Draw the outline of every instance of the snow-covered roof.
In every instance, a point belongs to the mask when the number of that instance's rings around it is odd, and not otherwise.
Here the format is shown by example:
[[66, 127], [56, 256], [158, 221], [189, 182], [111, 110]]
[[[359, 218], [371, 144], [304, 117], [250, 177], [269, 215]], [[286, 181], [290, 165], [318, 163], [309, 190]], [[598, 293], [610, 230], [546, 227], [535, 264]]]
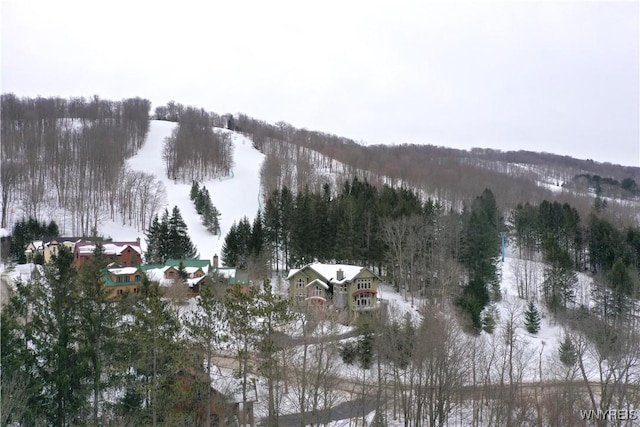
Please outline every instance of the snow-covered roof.
[[319, 279], [315, 279], [306, 285], [306, 287], [313, 286], [319, 286], [325, 289], [325, 290], [329, 288], [329, 286], [323, 281]]
[[45, 248], [44, 247], [44, 242], [41, 240], [37, 240], [30, 243], [37, 249]]
[[146, 269], [145, 273], [150, 281], [154, 281], [160, 283], [165, 280], [165, 278], [164, 274], [166, 270], [171, 267], [164, 266], [162, 267]]
[[217, 273], [226, 278], [234, 278], [236, 275], [237, 268], [232, 268], [226, 267], [224, 268], [220, 268], [216, 269]]
[[[130, 247], [138, 253], [142, 255], [142, 251], [139, 244], [136, 242], [110, 242], [104, 243], [102, 245], [105, 255], [120, 255], [128, 247]], [[80, 255], [91, 255], [95, 252], [96, 246], [93, 242], [87, 242], [85, 243], [80, 243], [76, 246], [77, 250]]]
[[124, 275], [135, 274], [139, 269], [136, 267], [126, 267], [122, 268], [112, 268], [107, 271], [111, 272], [112, 274], [119, 275]]
[[197, 284], [205, 278], [207, 276], [202, 276], [200, 277], [194, 278], [190, 278], [186, 280], [187, 285], [191, 288]]
[[[365, 267], [343, 264], [325, 264], [316, 262], [316, 263], [309, 264], [301, 269], [291, 269], [287, 277], [288, 280], [295, 274], [308, 268], [313, 270], [328, 282], [337, 284], [341, 284], [348, 281], [352, 281]], [[337, 280], [338, 272], [341, 269], [343, 276], [341, 280]]]
[[287, 277], [287, 279], [289, 279], [298, 272], [301, 270], [299, 269], [290, 269], [289, 273]]

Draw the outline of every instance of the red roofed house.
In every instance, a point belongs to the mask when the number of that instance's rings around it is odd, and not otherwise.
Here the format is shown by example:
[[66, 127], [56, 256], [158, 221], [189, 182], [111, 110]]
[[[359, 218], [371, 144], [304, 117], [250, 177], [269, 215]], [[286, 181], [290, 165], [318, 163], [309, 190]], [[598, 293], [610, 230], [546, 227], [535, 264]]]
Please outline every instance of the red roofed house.
[[[123, 267], [140, 266], [142, 261], [142, 252], [139, 237], [136, 241], [126, 242], [102, 242], [104, 256], [108, 259], [118, 264]], [[84, 241], [79, 242], [75, 245], [74, 254], [75, 265], [78, 269], [88, 259], [94, 256], [96, 246], [95, 242]]]

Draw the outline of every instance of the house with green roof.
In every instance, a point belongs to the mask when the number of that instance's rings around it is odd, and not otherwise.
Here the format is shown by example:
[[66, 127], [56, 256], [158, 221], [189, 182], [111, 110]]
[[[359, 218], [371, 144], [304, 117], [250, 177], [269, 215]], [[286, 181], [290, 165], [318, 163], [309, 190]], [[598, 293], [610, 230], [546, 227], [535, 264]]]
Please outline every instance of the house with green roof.
[[140, 288], [144, 271], [139, 267], [125, 267], [121, 268], [108, 268], [102, 271], [104, 283], [109, 292], [108, 294], [108, 298], [112, 298], [128, 292], [137, 293]]
[[218, 256], [214, 254], [213, 260], [212, 273], [218, 275], [226, 285], [227, 290], [228, 289], [235, 286], [240, 286], [245, 292], [251, 285], [251, 281], [248, 273], [240, 270], [235, 267], [219, 267]]

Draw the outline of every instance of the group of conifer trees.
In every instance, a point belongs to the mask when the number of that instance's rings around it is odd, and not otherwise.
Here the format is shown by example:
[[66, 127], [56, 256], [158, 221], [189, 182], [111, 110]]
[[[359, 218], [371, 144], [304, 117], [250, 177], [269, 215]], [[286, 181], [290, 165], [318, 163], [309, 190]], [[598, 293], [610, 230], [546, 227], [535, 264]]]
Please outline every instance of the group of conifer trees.
[[[5, 257], [11, 257], [19, 263], [26, 263], [26, 258], [25, 249], [31, 242], [48, 238], [59, 237], [59, 228], [55, 221], [51, 221], [47, 224], [43, 222], [40, 222], [33, 218], [27, 220], [23, 219], [15, 223], [9, 238], [10, 243], [8, 252], [1, 254]], [[40, 264], [44, 262], [43, 258], [40, 260], [34, 259], [33, 261]]]
[[382, 228], [385, 221], [399, 216], [420, 215], [423, 211], [423, 206], [416, 194], [407, 189], [396, 189], [386, 186], [380, 189], [368, 183], [354, 178], [351, 182], [347, 181], [334, 197], [328, 184], [324, 186], [322, 192], [313, 193], [307, 189], [294, 195], [287, 187], [271, 192], [265, 203], [263, 221], [265, 241], [273, 252], [273, 264], [287, 269], [317, 260], [360, 264], [370, 266], [381, 267], [385, 259], [385, 251]]
[[[99, 425], [111, 418], [146, 424], [150, 422], [156, 413], [164, 412], [168, 397], [177, 390], [170, 382], [179, 359], [176, 313], [148, 281], [142, 280], [139, 294], [111, 300], [101, 277], [107, 262], [99, 244], [95, 256], [76, 271], [72, 253], [64, 247], [40, 270], [36, 270], [28, 283], [18, 283], [2, 313], [2, 425]], [[116, 390], [123, 390], [122, 394], [112, 400], [107, 398]]]
[[493, 194], [490, 189], [486, 189], [480, 196], [476, 198], [469, 208], [463, 212], [463, 238], [461, 246], [460, 260], [468, 272], [468, 280], [463, 289], [462, 294], [458, 302], [463, 311], [469, 316], [473, 329], [477, 332], [483, 329], [492, 329], [494, 320], [490, 315], [482, 317], [483, 311], [491, 301], [499, 300], [501, 295], [497, 265], [500, 248], [500, 234], [504, 229]]
[[544, 201], [538, 205], [521, 204], [513, 211], [512, 218], [514, 236], [523, 257], [531, 257], [540, 253], [546, 264], [543, 282], [543, 298], [548, 307], [555, 312], [564, 311], [575, 303], [577, 277], [576, 271], [590, 270], [596, 276], [596, 308], [608, 317], [625, 316], [631, 308], [630, 298], [637, 297], [640, 289], [635, 277], [640, 266], [640, 228], [628, 226], [621, 230], [604, 215], [596, 210], [590, 215], [586, 224], [581, 219], [576, 209], [566, 203]]
[[166, 208], [160, 217], [156, 215], [146, 232], [147, 250], [145, 254], [145, 262], [151, 264], [163, 264], [168, 259], [190, 259], [197, 258], [197, 249], [189, 237], [187, 227], [182, 217], [178, 207], [174, 206], [170, 215]]
[[194, 203], [197, 213], [201, 215], [203, 224], [209, 232], [216, 235], [220, 233], [220, 218], [221, 214], [213, 204], [210, 197], [209, 192], [205, 186], [199, 187], [198, 181], [193, 181], [192, 187], [190, 193], [190, 198]]
[[262, 215], [259, 210], [252, 224], [249, 221], [248, 217], [244, 217], [237, 223], [233, 223], [225, 238], [222, 249], [222, 259], [225, 265], [244, 269], [259, 262], [266, 265], [265, 251], [266, 247], [262, 222]]

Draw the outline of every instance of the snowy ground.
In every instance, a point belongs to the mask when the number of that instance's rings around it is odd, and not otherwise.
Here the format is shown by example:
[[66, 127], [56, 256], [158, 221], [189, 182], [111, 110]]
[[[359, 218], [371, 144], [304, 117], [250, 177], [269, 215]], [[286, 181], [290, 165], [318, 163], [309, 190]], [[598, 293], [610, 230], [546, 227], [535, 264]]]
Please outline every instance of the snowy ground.
[[[221, 214], [221, 236], [213, 235], [206, 230], [189, 197], [191, 183], [177, 183], [167, 177], [162, 156], [162, 150], [165, 139], [170, 136], [177, 123], [152, 120], [150, 126], [150, 130], [146, 142], [136, 155], [128, 160], [128, 166], [132, 169], [154, 174], [167, 188], [167, 207], [170, 211], [177, 204], [187, 225], [190, 237], [198, 249], [200, 259], [211, 259], [216, 254], [220, 255], [224, 237], [234, 222], [238, 222], [244, 216], [248, 216], [251, 222], [260, 207], [260, 168], [265, 156], [252, 147], [252, 141], [240, 134], [231, 131], [234, 150], [233, 157], [234, 165], [230, 176], [199, 183], [208, 189], [213, 203]], [[105, 236], [109, 236], [115, 240], [131, 240], [139, 236], [143, 242], [143, 250], [145, 245], [143, 232], [110, 221], [101, 226], [100, 230]], [[219, 132], [231, 132], [223, 129], [214, 129]]]

